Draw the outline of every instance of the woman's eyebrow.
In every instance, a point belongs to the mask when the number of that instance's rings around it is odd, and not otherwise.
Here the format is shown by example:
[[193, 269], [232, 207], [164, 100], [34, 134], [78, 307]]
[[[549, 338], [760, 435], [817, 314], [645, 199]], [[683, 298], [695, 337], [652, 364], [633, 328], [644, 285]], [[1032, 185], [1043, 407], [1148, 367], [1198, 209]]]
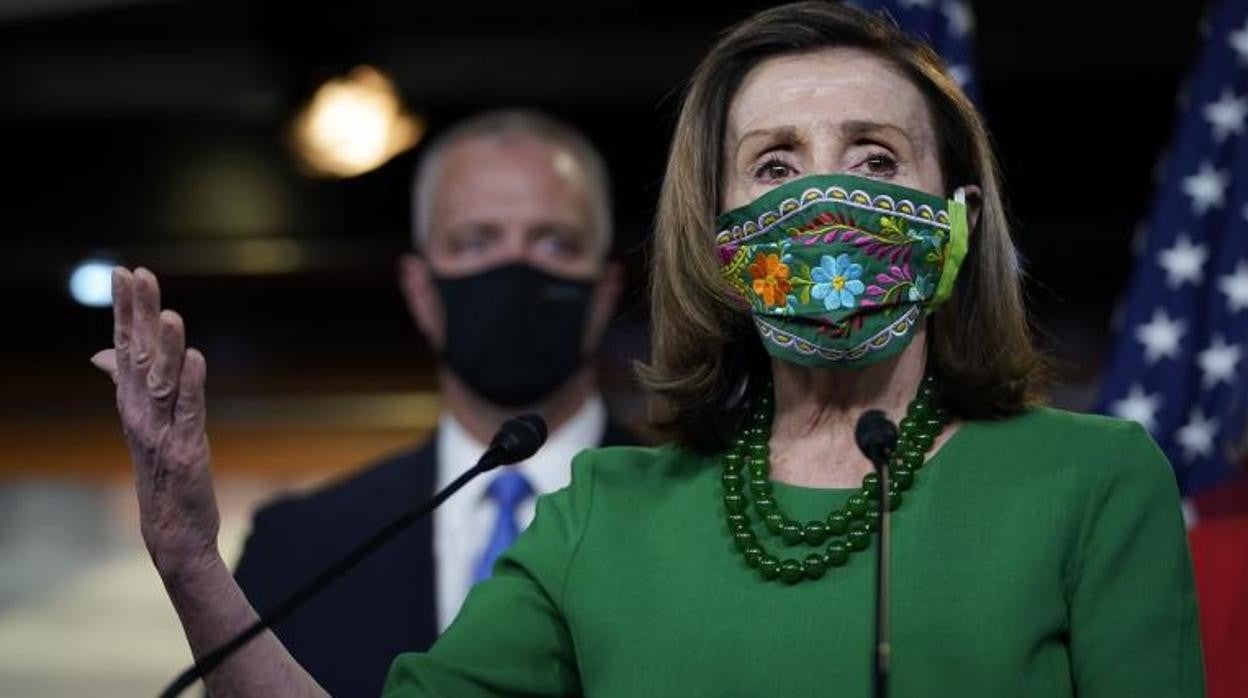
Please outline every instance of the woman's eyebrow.
[[742, 148], [747, 141], [762, 138], [781, 143], [795, 143], [801, 141], [797, 129], [792, 124], [775, 127], [752, 129], [744, 134], [738, 139], [735, 153], [739, 156]]
[[881, 132], [894, 133], [904, 139], [912, 149], [915, 145], [914, 140], [904, 128], [891, 123], [862, 120], [845, 121], [841, 125], [842, 136], [848, 140], [858, 138], [863, 136], [877, 134]]

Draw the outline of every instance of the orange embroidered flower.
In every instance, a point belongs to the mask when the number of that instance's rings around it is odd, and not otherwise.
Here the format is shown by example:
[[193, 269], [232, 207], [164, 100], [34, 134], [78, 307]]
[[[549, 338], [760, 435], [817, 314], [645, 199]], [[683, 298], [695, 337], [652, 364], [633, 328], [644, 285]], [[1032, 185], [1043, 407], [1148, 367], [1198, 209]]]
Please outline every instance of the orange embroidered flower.
[[783, 306], [792, 287], [789, 279], [790, 273], [789, 267], [781, 262], [778, 254], [767, 254], [759, 253], [748, 269], [753, 281], [752, 286], [754, 291], [764, 302], [768, 306]]

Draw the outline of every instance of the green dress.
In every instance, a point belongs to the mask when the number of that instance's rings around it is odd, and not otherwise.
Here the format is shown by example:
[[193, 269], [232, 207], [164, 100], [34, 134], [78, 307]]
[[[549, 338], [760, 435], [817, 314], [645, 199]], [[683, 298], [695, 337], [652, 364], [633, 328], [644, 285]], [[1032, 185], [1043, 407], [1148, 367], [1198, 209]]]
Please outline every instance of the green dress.
[[[1007, 421], [966, 423], [923, 467], [893, 520], [893, 695], [907, 697], [1186, 697], [1204, 694], [1195, 596], [1177, 492], [1170, 466], [1146, 433], [1134, 423], [1039, 408]], [[385, 696], [587, 696], [599, 698], [868, 696], [872, 657], [874, 547], [819, 579], [791, 586], [762, 580], [745, 562], [728, 537], [722, 509], [719, 460], [672, 447], [603, 449], [585, 452], [574, 461], [572, 485], [541, 499], [534, 522], [495, 566], [494, 575], [474, 588], [456, 620], [427, 654], [401, 654], [392, 665]], [[781, 507], [800, 520], [822, 517], [851, 492], [775, 485]], [[783, 543], [761, 530], [765, 547], [783, 552]]]

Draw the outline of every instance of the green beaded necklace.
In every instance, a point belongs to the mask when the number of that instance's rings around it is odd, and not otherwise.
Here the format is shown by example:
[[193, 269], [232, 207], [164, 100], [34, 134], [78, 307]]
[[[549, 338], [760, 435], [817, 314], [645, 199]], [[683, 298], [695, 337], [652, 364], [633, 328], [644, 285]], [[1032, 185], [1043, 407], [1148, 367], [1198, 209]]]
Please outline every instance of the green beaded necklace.
[[[822, 521], [797, 522], [785, 515], [774, 498], [770, 479], [769, 446], [773, 407], [770, 385], [756, 398], [742, 430], [722, 457], [723, 498], [728, 530], [749, 567], [757, 569], [763, 580], [780, 580], [789, 584], [821, 578], [829, 567], [843, 567], [851, 554], [866, 550], [879, 522], [878, 494], [880, 485], [878, 473], [866, 474], [859, 490], [850, 495], [843, 508], [834, 510]], [[934, 376], [928, 375], [923, 380], [915, 399], [908, 405], [906, 417], [900, 421], [898, 442], [890, 461], [889, 510], [895, 510], [901, 505], [902, 493], [914, 484], [916, 472], [923, 466], [926, 453], [948, 421], [948, 414], [938, 403], [939, 386]], [[754, 532], [749, 514], [751, 499], [754, 513], [772, 536], [780, 538], [786, 546], [805, 545], [825, 549], [806, 555], [804, 559], [789, 558], [782, 560], [767, 552]]]

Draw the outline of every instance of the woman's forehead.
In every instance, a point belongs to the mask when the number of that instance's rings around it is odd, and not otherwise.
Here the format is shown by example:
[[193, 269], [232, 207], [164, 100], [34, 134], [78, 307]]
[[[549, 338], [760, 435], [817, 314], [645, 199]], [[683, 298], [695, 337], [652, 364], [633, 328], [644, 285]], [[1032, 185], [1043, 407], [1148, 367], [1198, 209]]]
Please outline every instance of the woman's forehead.
[[750, 132], [789, 128], [801, 131], [826, 128], [840, 132], [846, 122], [871, 122], [891, 125], [903, 130], [914, 140], [925, 140], [932, 130], [926, 104], [917, 87], [890, 62], [866, 51], [850, 48], [836, 48], [807, 53], [773, 57], [757, 65], [747, 74], [729, 106], [727, 129], [728, 147], [732, 148]]

